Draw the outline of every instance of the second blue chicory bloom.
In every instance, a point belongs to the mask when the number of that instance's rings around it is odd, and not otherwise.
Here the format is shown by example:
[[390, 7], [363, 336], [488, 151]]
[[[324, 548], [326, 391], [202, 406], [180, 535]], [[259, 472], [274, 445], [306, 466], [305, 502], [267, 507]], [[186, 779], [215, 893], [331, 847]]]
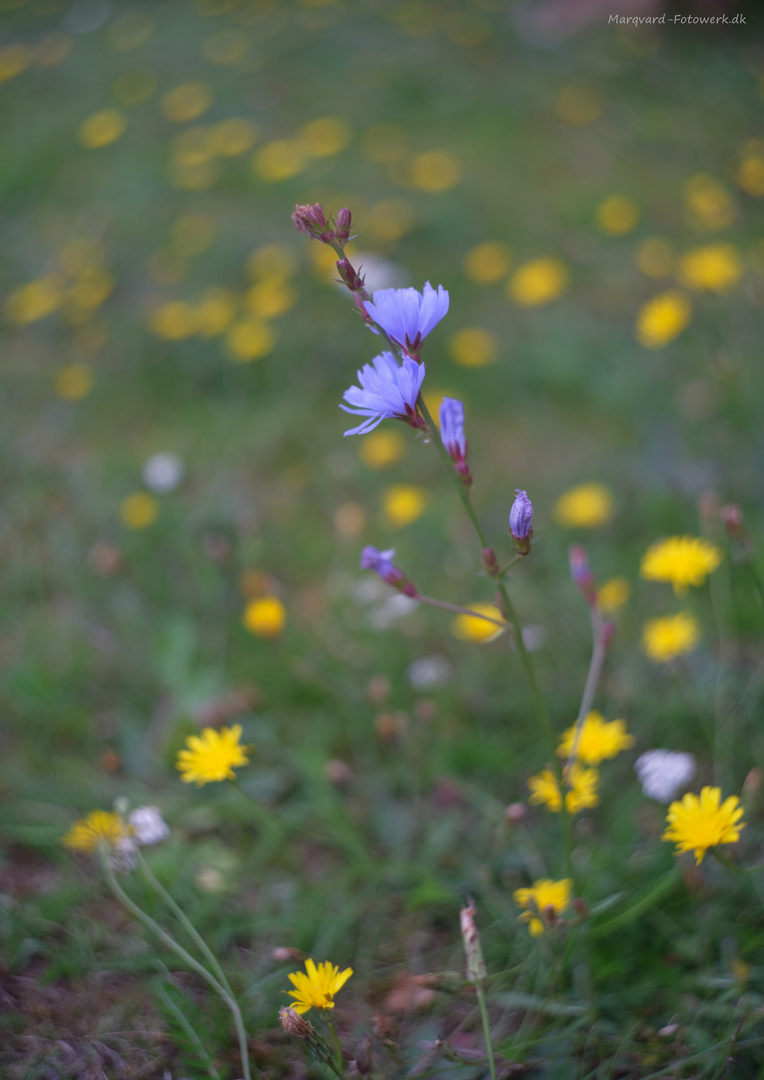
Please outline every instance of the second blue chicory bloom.
[[349, 413], [369, 418], [357, 427], [346, 431], [344, 435], [365, 434], [374, 429], [385, 418], [395, 418], [404, 420], [414, 427], [425, 428], [425, 422], [417, 413], [417, 401], [425, 373], [425, 367], [408, 358], [400, 366], [391, 352], [384, 352], [365, 365], [357, 373], [360, 386], [351, 386], [343, 395], [346, 404], [340, 404], [340, 408]]
[[440, 284], [436, 292], [428, 281], [421, 293], [413, 288], [376, 290], [372, 301], [365, 304], [366, 310], [373, 321], [387, 333], [391, 340], [409, 355], [417, 358], [424, 339], [447, 313], [449, 308], [449, 294]]

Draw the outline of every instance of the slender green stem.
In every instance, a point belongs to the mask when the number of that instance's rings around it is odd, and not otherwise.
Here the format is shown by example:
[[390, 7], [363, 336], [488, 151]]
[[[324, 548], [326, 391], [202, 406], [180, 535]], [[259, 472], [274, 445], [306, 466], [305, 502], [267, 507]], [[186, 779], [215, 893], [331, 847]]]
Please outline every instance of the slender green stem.
[[659, 899], [673, 888], [679, 879], [679, 868], [675, 865], [668, 873], [661, 877], [652, 889], [638, 901], [625, 911], [606, 922], [590, 927], [589, 936], [594, 937], [602, 936], [629, 924], [639, 917], [642, 913], [650, 909]]
[[495, 1064], [489, 1020], [484, 991], [480, 984], [475, 985], [477, 997], [483, 1028], [489, 1068], [491, 1080], [496, 1080]]
[[101, 862], [107, 882], [112, 891], [121, 904], [140, 922], [153, 933], [172, 951], [203, 978], [215, 991], [227, 1005], [232, 1014], [237, 1034], [245, 1080], [251, 1080], [251, 1074], [246, 1034], [239, 1006], [232, 994], [170, 934], [136, 904], [125, 892], [117, 880], [108, 851], [102, 851]]
[[593, 642], [592, 655], [574, 731], [570, 753], [565, 767], [569, 770], [576, 764], [580, 740], [584, 722], [592, 706], [600, 678], [606, 651], [603, 635], [603, 619], [597, 608], [593, 606], [591, 610], [592, 636]]
[[344, 1061], [340, 1041], [332, 1015], [330, 1012], [326, 1018], [329, 1027], [331, 1031], [334, 1043], [336, 1057], [334, 1070], [338, 1077], [342, 1075]]
[[456, 613], [463, 614], [486, 621], [502, 629], [506, 628], [506, 623], [492, 618], [479, 612], [457, 605], [446, 602], [417, 593], [415, 598], [424, 603], [449, 611]]

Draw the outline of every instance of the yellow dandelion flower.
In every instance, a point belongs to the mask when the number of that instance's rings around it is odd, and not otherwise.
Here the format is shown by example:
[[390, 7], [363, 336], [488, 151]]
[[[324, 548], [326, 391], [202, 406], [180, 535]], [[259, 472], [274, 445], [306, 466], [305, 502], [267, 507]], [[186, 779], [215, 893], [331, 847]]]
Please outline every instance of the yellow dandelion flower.
[[353, 970], [348, 968], [341, 972], [338, 967], [328, 962], [324, 962], [316, 965], [312, 959], [306, 959], [305, 964], [306, 973], [301, 972], [291, 973], [287, 976], [296, 990], [286, 992], [296, 1000], [292, 1007], [299, 1014], [305, 1014], [310, 1008], [333, 1009], [335, 1004], [334, 997], [353, 974]]
[[384, 491], [383, 504], [383, 511], [388, 524], [395, 528], [401, 528], [417, 520], [423, 513], [427, 504], [427, 494], [422, 488], [411, 485], [393, 485]]
[[196, 118], [204, 113], [212, 105], [213, 96], [211, 88], [205, 82], [190, 82], [179, 85], [167, 93], [162, 100], [161, 109], [164, 116], [173, 123], [184, 123]]
[[568, 282], [569, 275], [566, 267], [562, 261], [553, 257], [545, 257], [536, 259], [523, 264], [509, 280], [507, 290], [510, 297], [520, 306], [536, 306], [545, 304], [557, 298], [564, 290]]
[[206, 290], [195, 310], [195, 317], [197, 332], [201, 337], [209, 338], [224, 332], [232, 321], [237, 311], [238, 303], [236, 296], [224, 288], [213, 288]]
[[[598, 806], [600, 801], [597, 792], [599, 777], [598, 770], [584, 767], [577, 763], [564, 774], [564, 786], [568, 789], [565, 794], [565, 805], [568, 812], [574, 814], [583, 809]], [[552, 770], [548, 768], [528, 780], [528, 786], [531, 792], [530, 803], [537, 805], [544, 805], [552, 812], [560, 812], [562, 804], [561, 790], [556, 776]]]
[[526, 910], [519, 917], [520, 921], [528, 922], [531, 935], [537, 936], [544, 932], [545, 924], [552, 925], [560, 914], [567, 908], [570, 902], [573, 882], [570, 878], [559, 881], [541, 879], [528, 888], [517, 889], [513, 894], [513, 898], [518, 905]]
[[250, 47], [250, 39], [243, 31], [236, 29], [218, 31], [204, 40], [202, 48], [205, 59], [212, 63], [223, 66], [235, 65], [243, 61]]
[[344, 148], [350, 140], [351, 129], [348, 123], [342, 118], [333, 116], [327, 116], [312, 121], [302, 126], [298, 132], [298, 137], [308, 155], [315, 157], [326, 157], [334, 155]]
[[710, 231], [716, 231], [727, 227], [736, 217], [736, 209], [728, 190], [715, 178], [707, 174], [699, 174], [689, 179], [684, 188], [684, 198], [691, 221], [695, 224]]
[[129, 10], [123, 12], [116, 17], [111, 24], [108, 31], [108, 36], [111, 46], [115, 49], [122, 51], [128, 51], [139, 47], [147, 42], [155, 31], [155, 20], [146, 12], [138, 10]]
[[62, 277], [52, 274], [32, 281], [11, 292], [5, 303], [5, 312], [12, 321], [22, 325], [27, 325], [46, 317], [59, 307], [64, 297]]
[[234, 725], [230, 728], [224, 726], [218, 731], [210, 727], [204, 728], [200, 736], [191, 735], [186, 738], [186, 748], [179, 751], [176, 762], [176, 767], [181, 774], [182, 781], [188, 783], [192, 782], [200, 787], [207, 783], [235, 779], [235, 768], [247, 765], [249, 761], [247, 754], [255, 748], [242, 746], [240, 742], [242, 731], [241, 725]]
[[262, 320], [253, 317], [240, 319], [230, 326], [226, 334], [226, 347], [233, 360], [238, 363], [247, 363], [261, 358], [269, 353], [274, 347], [276, 340], [276, 333]]
[[56, 376], [55, 385], [57, 394], [63, 399], [72, 401], [81, 399], [87, 395], [93, 387], [94, 379], [91, 369], [87, 365], [80, 363], [72, 363], [61, 369]]
[[378, 430], [369, 434], [360, 442], [359, 455], [363, 463], [370, 468], [377, 469], [385, 468], [397, 462], [405, 454], [406, 440], [400, 432], [385, 430]]
[[614, 236], [621, 236], [633, 230], [639, 218], [639, 212], [635, 202], [623, 196], [613, 195], [606, 199], [596, 208], [596, 219], [599, 226], [604, 232]]
[[[454, 635], [462, 640], [474, 642], [487, 642], [493, 640], [502, 632], [505, 623], [501, 611], [494, 605], [486, 603], [475, 603], [470, 606], [470, 610], [486, 618], [480, 618], [470, 614], [463, 613], [458, 615], [451, 624]], [[495, 620], [489, 623], [488, 619]], [[497, 622], [503, 625], [497, 626]]]
[[635, 328], [638, 342], [647, 348], [659, 348], [674, 340], [690, 322], [692, 311], [690, 302], [685, 294], [675, 290], [670, 290], [663, 293], [658, 294], [643, 304], [638, 313]]
[[16, 44], [7, 46], [0, 50], [0, 83], [7, 81], [24, 71], [32, 59], [31, 51], [24, 45]]
[[416, 187], [429, 193], [439, 193], [450, 189], [460, 181], [462, 172], [460, 163], [454, 155], [446, 151], [434, 150], [415, 155], [410, 164], [410, 175], [411, 183]]
[[631, 589], [625, 577], [616, 577], [606, 582], [597, 590], [596, 599], [598, 609], [605, 614], [611, 614], [618, 610], [629, 600]]
[[158, 83], [158, 76], [152, 70], [134, 70], [120, 75], [113, 84], [112, 91], [119, 101], [128, 106], [136, 106], [149, 98], [156, 90]]
[[723, 551], [703, 538], [688, 536], [675, 536], [654, 542], [640, 561], [640, 574], [645, 580], [666, 581], [672, 584], [676, 595], [682, 595], [686, 593], [689, 586], [700, 586], [704, 584], [706, 577], [718, 567], [723, 558]]
[[566, 528], [598, 528], [610, 521], [614, 512], [614, 501], [610, 490], [605, 486], [595, 483], [587, 483], [571, 489], [558, 498], [553, 511], [557, 523]]
[[488, 331], [478, 328], [464, 328], [454, 333], [449, 342], [449, 351], [454, 362], [461, 366], [468, 367], [480, 367], [488, 365], [495, 359], [498, 349], [498, 343], [496, 337]]
[[718, 244], [696, 248], [686, 253], [680, 261], [678, 275], [681, 283], [697, 290], [708, 290], [724, 294], [732, 290], [743, 274], [744, 270], [742, 260], [737, 248], [731, 244]]
[[247, 266], [247, 271], [251, 278], [257, 281], [282, 281], [294, 274], [297, 268], [297, 261], [290, 250], [279, 244], [269, 244], [255, 250], [248, 259]]
[[721, 788], [704, 786], [699, 797], [691, 793], [685, 794], [682, 800], [673, 802], [669, 808], [667, 816], [667, 828], [661, 840], [677, 843], [676, 855], [693, 849], [697, 866], [701, 863], [706, 852], [710, 848], [739, 841], [740, 832], [746, 825], [741, 820], [744, 813], [737, 796], [730, 796], [721, 804]]
[[159, 503], [154, 497], [146, 493], [139, 492], [126, 497], [120, 504], [119, 512], [124, 525], [128, 528], [136, 530], [146, 528], [155, 522], [159, 514]]
[[394, 241], [399, 239], [412, 229], [415, 219], [414, 210], [410, 203], [403, 199], [389, 198], [376, 203], [371, 209], [368, 220], [368, 225], [374, 235], [382, 240]]
[[85, 121], [79, 129], [78, 140], [83, 147], [90, 148], [99, 148], [109, 145], [122, 135], [127, 125], [127, 121], [124, 115], [117, 110], [107, 109], [94, 114]]
[[118, 814], [101, 810], [96, 810], [83, 819], [77, 820], [63, 839], [63, 845], [72, 850], [91, 852], [101, 844], [114, 848], [123, 840], [131, 836], [129, 827]]
[[246, 295], [246, 305], [254, 315], [264, 319], [274, 318], [283, 314], [295, 304], [297, 297], [297, 293], [290, 285], [283, 281], [274, 279], [270, 279], [255, 284]]
[[237, 156], [251, 149], [258, 139], [259, 131], [256, 125], [245, 118], [230, 118], [215, 126], [210, 132], [210, 146], [213, 151], [224, 156], [230, 157]]
[[254, 599], [247, 604], [242, 621], [246, 629], [257, 636], [267, 638], [274, 638], [279, 636], [283, 631], [286, 621], [286, 610], [279, 597], [268, 595]]
[[465, 273], [473, 281], [479, 284], [491, 284], [501, 279], [507, 274], [510, 264], [510, 253], [508, 247], [500, 242], [486, 242], [477, 245], [470, 250], [465, 257], [464, 264]]
[[267, 144], [254, 154], [252, 160], [255, 171], [260, 178], [267, 182], [279, 182], [290, 178], [298, 174], [307, 166], [308, 158], [303, 143], [296, 139], [285, 139], [273, 141]]
[[196, 331], [198, 326], [197, 315], [191, 305], [181, 301], [169, 301], [158, 306], [151, 316], [149, 322], [150, 327], [156, 335], [167, 340], [181, 340], [193, 335]]
[[672, 273], [675, 262], [674, 254], [670, 245], [664, 239], [652, 237], [645, 240], [638, 246], [635, 255], [635, 262], [639, 269], [647, 276], [653, 278], [665, 277]]
[[[591, 711], [587, 715], [582, 726], [577, 747], [577, 759], [587, 765], [598, 765], [601, 761], [613, 758], [623, 750], [632, 747], [635, 742], [634, 737], [627, 733], [625, 720], [618, 719], [607, 723], [597, 711]], [[575, 728], [574, 724], [563, 733], [558, 749], [558, 755], [567, 759], [572, 752]]]
[[737, 176], [737, 182], [748, 194], [759, 197], [764, 196], [764, 155], [760, 152], [747, 155], [741, 163]]
[[643, 625], [642, 646], [648, 657], [660, 663], [666, 663], [692, 650], [700, 639], [700, 627], [698, 622], [690, 612], [681, 612], [676, 615], [650, 620]]

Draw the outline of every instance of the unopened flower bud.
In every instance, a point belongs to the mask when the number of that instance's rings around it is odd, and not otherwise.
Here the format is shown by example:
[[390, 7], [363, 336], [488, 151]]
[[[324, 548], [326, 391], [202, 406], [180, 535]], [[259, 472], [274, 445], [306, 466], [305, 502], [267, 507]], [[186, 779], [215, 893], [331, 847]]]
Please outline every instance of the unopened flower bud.
[[485, 982], [487, 974], [478, 932], [474, 922], [476, 911], [474, 902], [470, 896], [468, 907], [461, 909], [460, 914], [460, 926], [467, 960], [466, 971], [466, 977], [474, 986]]
[[294, 1008], [284, 1006], [280, 1008], [279, 1015], [282, 1026], [288, 1033], [303, 1039], [309, 1038], [315, 1031], [311, 1023], [303, 1018]]
[[743, 513], [741, 507], [736, 504], [726, 504], [720, 508], [719, 515], [729, 536], [740, 536], [743, 525]]
[[341, 281], [347, 286], [349, 290], [355, 294], [364, 292], [364, 280], [346, 258], [341, 258], [336, 264]]
[[327, 222], [320, 202], [313, 205], [296, 205], [292, 218], [293, 223], [299, 232], [324, 242], [328, 243], [334, 238], [334, 234]]
[[524, 803], [513, 803], [507, 806], [504, 813], [505, 819], [509, 824], [516, 824], [522, 821], [527, 817], [528, 811]]
[[483, 561], [487, 572], [489, 575], [495, 577], [499, 575], [500, 569], [496, 553], [490, 548], [485, 548], [482, 552]]
[[466, 461], [467, 453], [467, 443], [464, 427], [464, 406], [460, 400], [444, 397], [439, 409], [439, 424], [442, 441], [447, 452], [454, 462], [457, 471], [467, 487], [471, 486], [472, 478]]
[[524, 490], [516, 489], [516, 498], [509, 513], [509, 525], [510, 533], [515, 542], [516, 548], [519, 553], [525, 555], [530, 551], [532, 534], [533, 508], [530, 500]]
[[360, 568], [373, 570], [388, 584], [401, 590], [404, 594], [413, 598], [417, 595], [415, 587], [393, 563], [392, 559], [395, 554], [395, 548], [382, 551], [372, 546], [365, 546], [361, 553]]
[[594, 606], [596, 602], [596, 584], [594, 576], [590, 568], [587, 554], [584, 548], [578, 545], [571, 545], [568, 550], [571, 576], [585, 600], [590, 606]]
[[346, 244], [350, 238], [350, 232], [352, 220], [351, 212], [346, 208], [342, 208], [338, 213], [335, 232], [336, 239], [342, 245]]

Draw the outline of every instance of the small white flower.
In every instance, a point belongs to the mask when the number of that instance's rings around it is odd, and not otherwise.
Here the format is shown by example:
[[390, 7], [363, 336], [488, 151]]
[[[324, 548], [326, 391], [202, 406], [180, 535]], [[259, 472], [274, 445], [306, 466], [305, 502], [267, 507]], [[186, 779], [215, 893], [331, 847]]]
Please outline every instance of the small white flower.
[[133, 841], [139, 846], [143, 846], [156, 844], [167, 838], [170, 834], [170, 830], [157, 807], [146, 806], [134, 809], [129, 815], [128, 821], [132, 834]]
[[444, 687], [450, 681], [452, 673], [452, 665], [445, 656], [437, 654], [416, 659], [409, 667], [407, 672], [409, 681], [413, 689], [420, 691], [430, 690]]
[[181, 482], [185, 473], [185, 467], [181, 458], [176, 454], [169, 452], [160, 452], [149, 457], [144, 464], [142, 474], [145, 486], [155, 493], [162, 494], [174, 490]]
[[109, 856], [111, 864], [116, 871], [122, 873], [127, 873], [133, 870], [137, 865], [137, 845], [133, 837], [129, 836], [125, 836], [120, 838], [112, 848]]
[[662, 749], [656, 749], [645, 752], [637, 759], [634, 766], [643, 789], [644, 794], [648, 797], [665, 804], [672, 802], [679, 792], [687, 786], [696, 773], [697, 763], [693, 754]]

